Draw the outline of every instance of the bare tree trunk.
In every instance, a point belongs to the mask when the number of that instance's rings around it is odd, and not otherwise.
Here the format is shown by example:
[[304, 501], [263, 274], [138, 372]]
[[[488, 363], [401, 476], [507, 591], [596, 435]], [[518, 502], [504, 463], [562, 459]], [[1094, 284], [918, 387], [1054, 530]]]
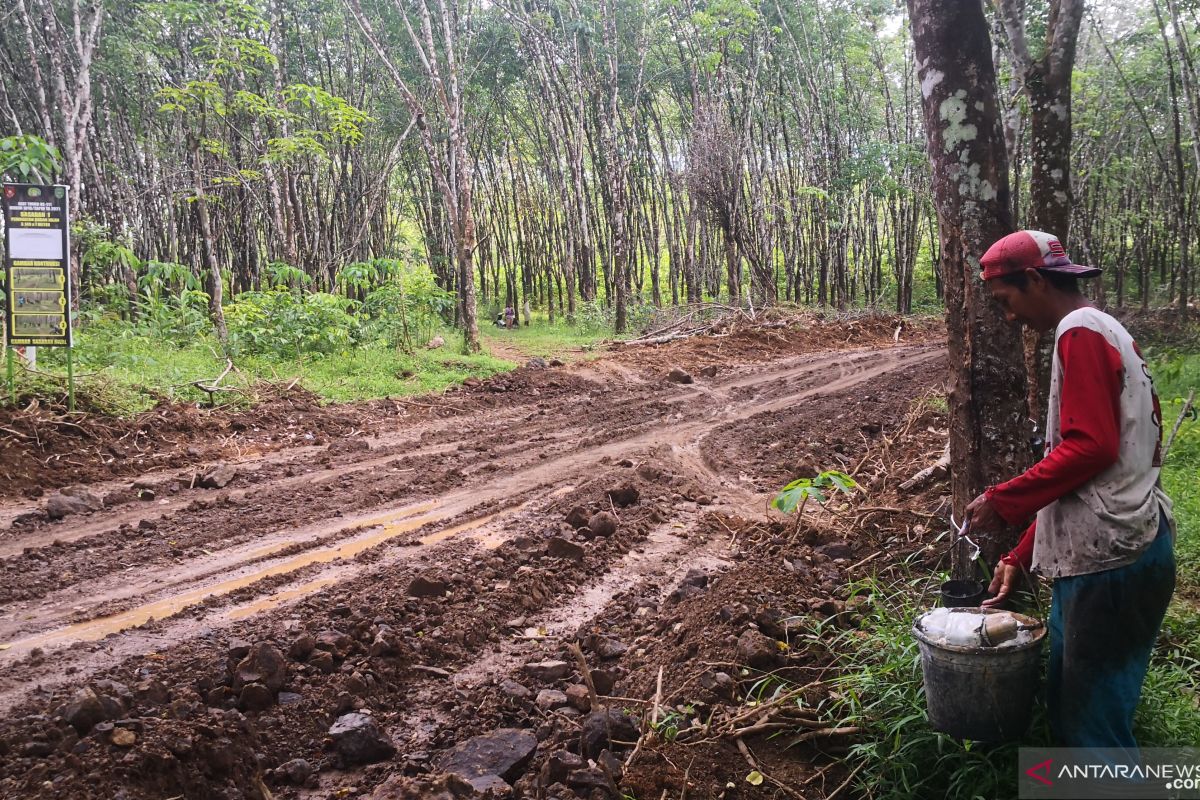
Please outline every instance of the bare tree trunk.
[[[1011, 231], [1007, 162], [999, 112], [988, 28], [979, 0], [908, 0], [926, 124], [927, 149], [933, 166], [933, 187], [939, 223], [952, 383], [950, 395], [950, 441], [953, 506], [960, 519], [967, 503], [983, 488], [1015, 475], [1028, 461], [1025, 382], [1020, 335], [1015, 328], [1007, 324], [979, 278], [979, 258], [989, 245]], [[1014, 536], [988, 543], [986, 557], [994, 560]]]
[[215, 242], [211, 226], [204, 182], [204, 171], [199, 139], [193, 134], [188, 133], [188, 145], [191, 156], [191, 168], [195, 198], [196, 217], [200, 235], [201, 250], [204, 266], [208, 271], [209, 310], [217, 337], [223, 346], [227, 343], [228, 337], [222, 302], [223, 287], [222, 272], [215, 253]]

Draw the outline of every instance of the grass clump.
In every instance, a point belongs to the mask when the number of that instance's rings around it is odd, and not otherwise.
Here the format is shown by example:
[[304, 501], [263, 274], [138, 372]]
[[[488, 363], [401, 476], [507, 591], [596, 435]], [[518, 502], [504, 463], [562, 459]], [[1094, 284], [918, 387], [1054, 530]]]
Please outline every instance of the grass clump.
[[611, 331], [605, 332], [599, 329], [568, 325], [561, 323], [550, 323], [543, 318], [534, 317], [531, 325], [507, 329], [490, 324], [481, 324], [481, 342], [485, 350], [496, 346], [517, 350], [527, 357], [559, 357], [565, 360], [595, 351], [599, 343], [612, 336]]
[[[935, 605], [930, 576], [915, 577], [907, 562], [894, 571], [902, 577], [888, 579], [873, 577], [851, 585], [852, 593], [869, 597], [862, 609], [868, 616], [860, 629], [844, 631], [825, 641], [839, 671], [826, 712], [839, 725], [855, 726], [862, 730], [846, 757], [855, 774], [854, 783], [867, 796], [884, 800], [919, 797], [939, 797], [967, 800], [1017, 796], [1017, 756], [1020, 743], [993, 745], [957, 740], [932, 728], [928, 722], [918, 643], [910, 631], [914, 618]], [[1041, 714], [1036, 712], [1034, 723], [1024, 742], [1025, 746], [1049, 743], [1049, 729]]]

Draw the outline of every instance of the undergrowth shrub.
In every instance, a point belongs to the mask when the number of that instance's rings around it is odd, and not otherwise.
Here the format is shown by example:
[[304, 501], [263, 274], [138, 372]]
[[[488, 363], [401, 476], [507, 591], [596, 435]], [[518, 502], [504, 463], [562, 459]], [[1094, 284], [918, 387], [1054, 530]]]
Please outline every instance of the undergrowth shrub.
[[284, 357], [292, 357], [302, 354], [330, 354], [346, 348], [354, 343], [360, 331], [360, 322], [353, 314], [359, 305], [358, 301], [337, 295], [319, 292], [304, 294], [283, 288], [259, 292], [244, 292], [224, 309], [228, 328], [230, 349], [234, 354], [273, 354]]

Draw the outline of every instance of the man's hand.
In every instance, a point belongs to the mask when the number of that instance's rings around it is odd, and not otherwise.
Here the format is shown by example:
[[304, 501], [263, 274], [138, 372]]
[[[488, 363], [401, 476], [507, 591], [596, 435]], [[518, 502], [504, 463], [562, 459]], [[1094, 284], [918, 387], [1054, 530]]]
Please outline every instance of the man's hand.
[[987, 532], [1004, 528], [1008, 524], [1000, 515], [985, 494], [981, 494], [972, 501], [965, 509], [965, 519], [969, 529], [981, 532]]
[[993, 578], [988, 588], [988, 592], [996, 596], [981, 603], [981, 608], [989, 608], [1001, 604], [1016, 587], [1023, 571], [1021, 566], [1000, 561], [997, 565]]

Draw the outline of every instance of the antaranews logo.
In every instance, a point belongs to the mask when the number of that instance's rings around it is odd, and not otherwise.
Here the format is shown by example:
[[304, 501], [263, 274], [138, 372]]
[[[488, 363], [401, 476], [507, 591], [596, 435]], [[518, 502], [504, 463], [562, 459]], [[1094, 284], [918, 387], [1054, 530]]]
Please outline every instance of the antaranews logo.
[[1093, 748], [1021, 748], [1019, 752], [1018, 773], [1019, 796], [1022, 800], [1040, 798], [1068, 800], [1099, 798], [1163, 798], [1169, 800], [1200, 799], [1200, 747], [1177, 748], [1115, 749]]
[[1025, 774], [1042, 784], [1046, 786], [1052, 786], [1053, 782], [1050, 779], [1050, 768], [1053, 762], [1053, 759], [1048, 759], [1026, 770]]

